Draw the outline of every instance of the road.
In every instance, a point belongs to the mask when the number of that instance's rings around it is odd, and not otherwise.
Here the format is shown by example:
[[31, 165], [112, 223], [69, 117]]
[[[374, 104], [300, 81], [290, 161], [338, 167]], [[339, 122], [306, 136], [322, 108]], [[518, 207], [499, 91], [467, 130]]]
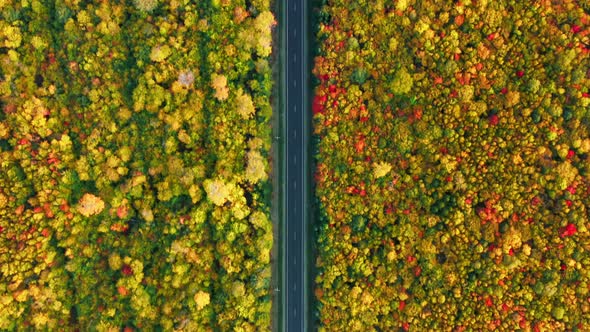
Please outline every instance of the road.
[[307, 50], [307, 0], [287, 0], [283, 9], [283, 19], [285, 23], [284, 35], [286, 48], [283, 63], [285, 70], [283, 85], [285, 99], [286, 113], [283, 124], [285, 140], [283, 162], [285, 166], [283, 194], [283, 211], [285, 220], [282, 243], [284, 252], [283, 261], [283, 331], [290, 332], [309, 331], [308, 320], [309, 311], [308, 306], [307, 250], [306, 246], [307, 228], [307, 223], [309, 219], [308, 186], [307, 182], [309, 153], [309, 112], [307, 90], [309, 80]]

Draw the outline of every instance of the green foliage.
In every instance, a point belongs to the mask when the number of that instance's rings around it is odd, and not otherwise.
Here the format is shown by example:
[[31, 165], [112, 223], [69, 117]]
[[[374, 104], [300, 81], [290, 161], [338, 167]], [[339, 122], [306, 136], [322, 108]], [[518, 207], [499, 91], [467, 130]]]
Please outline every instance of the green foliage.
[[369, 75], [366, 69], [362, 68], [356, 68], [353, 72], [351, 76], [351, 81], [354, 83], [361, 85], [365, 83], [365, 82], [369, 77]]

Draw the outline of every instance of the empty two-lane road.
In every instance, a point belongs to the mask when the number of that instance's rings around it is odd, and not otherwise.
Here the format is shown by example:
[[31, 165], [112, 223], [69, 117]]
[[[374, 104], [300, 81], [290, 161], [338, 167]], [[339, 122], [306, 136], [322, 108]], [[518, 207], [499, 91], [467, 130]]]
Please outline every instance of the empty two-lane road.
[[308, 187], [307, 180], [309, 121], [307, 104], [308, 100], [307, 91], [309, 75], [307, 65], [307, 47], [306, 42], [307, 26], [307, 0], [287, 0], [283, 9], [283, 19], [285, 23], [283, 34], [285, 51], [283, 61], [284, 71], [283, 90], [286, 107], [283, 126], [285, 141], [283, 160], [285, 166], [283, 194], [283, 201], [284, 224], [282, 241], [283, 249], [283, 331], [290, 332], [308, 331], [308, 307], [307, 298], [308, 290], [306, 250], [306, 244], [308, 213]]

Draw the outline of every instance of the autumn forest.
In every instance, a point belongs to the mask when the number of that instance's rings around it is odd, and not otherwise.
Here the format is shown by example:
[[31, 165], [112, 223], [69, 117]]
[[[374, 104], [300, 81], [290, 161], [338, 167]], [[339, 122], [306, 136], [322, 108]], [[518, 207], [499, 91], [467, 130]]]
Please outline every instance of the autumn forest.
[[[0, 0], [0, 331], [276, 331], [281, 295], [274, 285], [281, 228], [276, 205], [282, 161], [273, 157], [281, 134], [274, 121], [281, 116], [281, 53], [281, 4], [270, 0]], [[590, 4], [574, 0], [430, 0], [313, 0], [310, 31], [311, 95], [307, 111], [313, 122], [310, 147], [314, 206], [310, 237], [316, 253], [312, 260], [310, 319], [317, 331], [585, 331], [590, 325]]]

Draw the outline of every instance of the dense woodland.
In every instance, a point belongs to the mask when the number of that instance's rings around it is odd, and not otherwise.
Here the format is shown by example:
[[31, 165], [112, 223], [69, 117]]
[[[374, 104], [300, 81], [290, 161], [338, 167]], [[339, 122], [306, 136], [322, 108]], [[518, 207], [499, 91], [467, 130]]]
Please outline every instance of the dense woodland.
[[130, 1], [31, 0], [0, 0], [0, 330], [154, 331], [158, 330], [213, 331], [260, 331], [270, 327], [270, 252], [273, 242], [270, 212], [269, 152], [271, 144], [271, 30], [276, 23], [268, 0], [136, 0]]
[[483, 0], [441, 1], [387, 0], [363, 1], [324, 0], [317, 14], [317, 52], [314, 71], [317, 85], [313, 102], [317, 195], [320, 214], [316, 227], [319, 255], [317, 259], [318, 275], [316, 279], [317, 319], [322, 331], [581, 331], [590, 329], [590, 159], [590, 7], [586, 1], [551, 1]]

